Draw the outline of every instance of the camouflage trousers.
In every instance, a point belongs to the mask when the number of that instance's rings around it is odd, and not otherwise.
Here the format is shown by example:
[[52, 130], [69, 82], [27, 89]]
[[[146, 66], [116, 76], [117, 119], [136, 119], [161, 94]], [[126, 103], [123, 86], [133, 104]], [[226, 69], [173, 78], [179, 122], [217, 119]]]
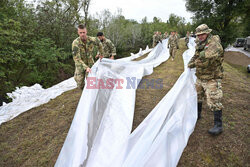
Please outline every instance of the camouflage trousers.
[[84, 88], [84, 84], [85, 76], [86, 74], [84, 70], [77, 68], [75, 69], [74, 78], [77, 84], [77, 88], [82, 89]]
[[198, 102], [202, 102], [206, 96], [206, 98], [208, 107], [209, 107], [211, 111], [213, 111], [222, 110], [223, 106], [221, 102], [223, 95], [221, 83], [221, 79], [211, 80], [203, 80], [197, 79], [196, 83], [196, 87], [198, 99]]
[[189, 38], [185, 38], [186, 47], [188, 48]]
[[170, 45], [169, 51], [170, 57], [174, 59], [175, 58], [176, 50], [177, 52], [177, 47], [176, 46], [172, 47]]

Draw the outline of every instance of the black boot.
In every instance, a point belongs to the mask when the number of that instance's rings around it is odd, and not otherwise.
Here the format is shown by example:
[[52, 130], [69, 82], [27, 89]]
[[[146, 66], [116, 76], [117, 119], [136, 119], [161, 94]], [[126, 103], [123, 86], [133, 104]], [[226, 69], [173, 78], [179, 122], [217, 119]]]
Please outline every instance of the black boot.
[[198, 121], [201, 117], [202, 106], [202, 102], [198, 102], [198, 119], [197, 117]]
[[221, 133], [222, 133], [223, 130], [222, 125], [222, 110], [217, 110], [219, 111], [214, 111], [214, 127], [209, 130], [208, 132], [213, 135], [217, 135]]

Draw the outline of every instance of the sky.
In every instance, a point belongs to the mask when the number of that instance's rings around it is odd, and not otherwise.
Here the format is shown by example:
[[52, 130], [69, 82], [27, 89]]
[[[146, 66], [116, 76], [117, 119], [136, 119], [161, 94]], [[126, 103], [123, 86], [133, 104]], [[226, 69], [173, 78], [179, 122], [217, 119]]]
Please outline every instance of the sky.
[[185, 5], [186, 1], [184, 0], [91, 0], [90, 6], [89, 9], [90, 14], [93, 15], [97, 12], [99, 12], [105, 9], [109, 9], [110, 12], [114, 14], [117, 10], [119, 8], [123, 9], [122, 10], [122, 15], [127, 19], [133, 19], [139, 22], [146, 16], [148, 21], [151, 22], [155, 16], [156, 17], [161, 18], [162, 21], [165, 22], [168, 20], [170, 14], [173, 13], [178, 16], [184, 17], [187, 22], [191, 22], [192, 13], [186, 11], [186, 9]]

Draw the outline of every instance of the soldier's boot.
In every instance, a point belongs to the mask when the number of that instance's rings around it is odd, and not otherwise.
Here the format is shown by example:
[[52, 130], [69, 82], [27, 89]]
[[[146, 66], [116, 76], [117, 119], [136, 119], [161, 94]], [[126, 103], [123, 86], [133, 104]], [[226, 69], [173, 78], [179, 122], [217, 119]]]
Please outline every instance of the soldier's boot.
[[201, 118], [202, 106], [202, 102], [198, 102], [198, 116], [197, 120], [199, 120]]
[[214, 111], [214, 127], [210, 129], [209, 130], [208, 132], [213, 135], [217, 135], [221, 133], [222, 133], [223, 130], [222, 125], [222, 110], [216, 110], [218, 111]]

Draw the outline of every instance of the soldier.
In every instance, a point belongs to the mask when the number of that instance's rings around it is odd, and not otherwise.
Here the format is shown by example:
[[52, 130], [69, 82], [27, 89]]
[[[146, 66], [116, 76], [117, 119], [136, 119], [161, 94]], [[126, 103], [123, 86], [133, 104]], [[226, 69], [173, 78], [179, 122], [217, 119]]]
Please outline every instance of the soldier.
[[158, 31], [154, 34], [153, 39], [153, 47], [155, 47], [158, 43], [162, 41], [162, 39], [161, 32], [158, 32]]
[[168, 32], [165, 32], [163, 36], [163, 39], [167, 39], [168, 37]]
[[188, 49], [189, 38], [190, 34], [189, 36], [189, 32], [188, 30], [185, 38], [185, 42]]
[[193, 56], [188, 65], [189, 68], [193, 68], [196, 67], [196, 77], [197, 75], [196, 87], [198, 98], [198, 119], [201, 119], [202, 103], [204, 96], [206, 96], [207, 102], [209, 108], [214, 114], [214, 127], [209, 130], [208, 133], [215, 135], [219, 134], [223, 131], [222, 126], [222, 110], [223, 106], [221, 102], [223, 94], [222, 90], [221, 81], [223, 77], [223, 69], [222, 65], [223, 59], [223, 49], [221, 45], [219, 36], [215, 36], [210, 33], [212, 31], [206, 24], [202, 24], [196, 28], [196, 34], [200, 42], [197, 42], [195, 55]]
[[158, 43], [161, 42], [162, 42], [163, 37], [161, 33], [162, 32], [158, 32], [158, 37], [157, 35]]
[[170, 56], [172, 60], [173, 61], [175, 57], [176, 49], [179, 49], [177, 38], [175, 35], [175, 33], [176, 32], [172, 31], [168, 41], [168, 49], [170, 45], [169, 54], [170, 52]]
[[77, 84], [77, 87], [81, 89], [83, 89], [84, 85], [85, 73], [87, 73], [91, 72], [91, 67], [94, 63], [93, 56], [93, 52], [94, 46], [97, 46], [100, 53], [99, 57], [102, 58], [104, 53], [103, 51], [103, 47], [101, 43], [98, 39], [99, 38], [87, 36], [87, 30], [85, 26], [86, 25], [79, 25], [78, 28], [78, 33], [79, 37], [74, 40], [72, 44], [72, 47], [73, 59], [75, 63], [75, 71], [74, 78]]
[[[106, 38], [105, 37], [102, 32], [98, 32], [97, 35], [97, 36], [102, 43], [104, 51], [104, 57], [107, 58], [114, 59], [114, 58], [116, 55], [116, 49], [114, 45], [111, 41], [112, 40], [110, 40]], [[99, 51], [96, 57], [97, 58], [99, 54]]]
[[177, 31], [175, 31], [175, 35], [177, 39], [178, 46], [179, 46], [179, 42], [180, 36]]
[[157, 32], [154, 32], [153, 38], [153, 42], [152, 47], [155, 47], [156, 45], [156, 40]]

